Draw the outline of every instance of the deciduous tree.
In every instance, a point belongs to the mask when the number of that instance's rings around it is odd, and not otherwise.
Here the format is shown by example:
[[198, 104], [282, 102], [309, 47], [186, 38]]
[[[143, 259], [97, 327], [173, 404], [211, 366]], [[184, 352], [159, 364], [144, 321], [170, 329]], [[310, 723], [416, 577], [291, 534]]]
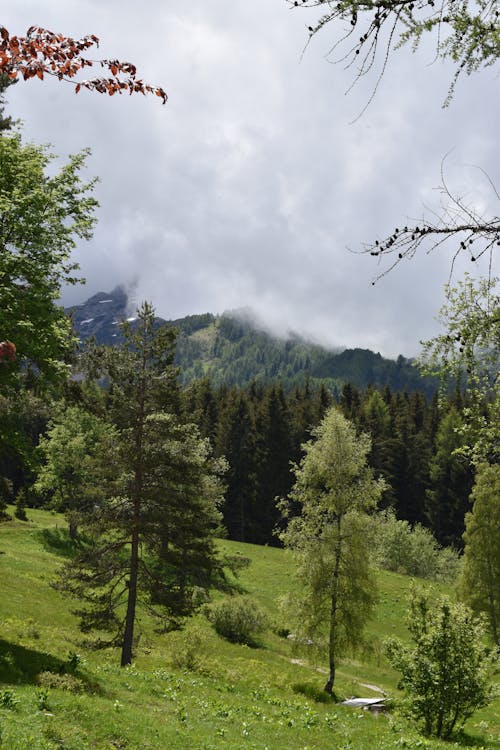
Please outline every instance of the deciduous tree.
[[[332, 408], [318, 427], [312, 430], [313, 439], [303, 446], [305, 454], [299, 466], [294, 467], [296, 480], [288, 501], [300, 509], [300, 515], [291, 519], [281, 538], [287, 547], [293, 551], [298, 561], [298, 576], [303, 589], [297, 596], [291, 598], [299, 638], [308, 638], [316, 642], [326, 635], [329, 669], [325, 691], [332, 693], [334, 685], [338, 658], [345, 646], [357, 644], [376, 598], [376, 586], [370, 563], [370, 537], [366, 520], [368, 512], [374, 509], [382, 493], [384, 482], [374, 479], [371, 469], [367, 465], [367, 456], [370, 450], [370, 440], [367, 435], [357, 435], [355, 428], [336, 408]], [[287, 512], [288, 502], [281, 505]]]
[[386, 645], [387, 654], [392, 666], [402, 674], [399, 686], [406, 692], [406, 707], [411, 716], [422, 725], [426, 734], [448, 739], [454, 731], [460, 730], [468, 718], [478, 709], [488, 704], [494, 695], [490, 685], [493, 656], [483, 643], [484, 629], [468, 607], [443, 599], [433, 607], [425, 594], [414, 594], [408, 612], [408, 626], [413, 643], [412, 647], [404, 645], [397, 639], [390, 640]]
[[71, 406], [65, 409], [61, 409], [59, 414], [51, 420], [46, 436], [41, 439], [38, 448], [41, 464], [34, 490], [47, 495], [52, 506], [58, 510], [65, 512], [69, 525], [70, 537], [75, 540], [80, 519], [103, 503], [110, 490], [117, 462], [117, 452], [115, 446], [117, 433], [113, 426], [94, 415], [76, 406]]
[[62, 308], [56, 304], [62, 284], [76, 284], [77, 265], [69, 258], [77, 239], [90, 239], [95, 220], [94, 213], [97, 203], [91, 192], [96, 180], [84, 181], [81, 175], [88, 154], [86, 150], [74, 156], [54, 174], [47, 171], [54, 157], [47, 147], [23, 143], [19, 132], [0, 136], [0, 306], [2, 310], [2, 337], [14, 343], [17, 351], [17, 362], [0, 364], [0, 382], [11, 381], [20, 368], [29, 369], [33, 378], [40, 383], [56, 380], [68, 373], [68, 367], [64, 360], [73, 343], [70, 323]]
[[[332, 0], [285, 0], [290, 6], [305, 9], [318, 9], [320, 16], [310, 16], [309, 41], [322, 31], [330, 31], [335, 39], [329, 45], [329, 58], [355, 71], [353, 84], [371, 73], [376, 76], [372, 92], [358, 117], [363, 114], [373, 99], [384, 74], [389, 58], [407, 42], [415, 51], [424, 37], [433, 37], [437, 58], [450, 60], [456, 67], [444, 104], [448, 105], [453, 97], [458, 79], [464, 74], [470, 74], [497, 63], [500, 56], [500, 10], [497, 0], [492, 2], [467, 0], [458, 3], [453, 0]], [[454, 194], [447, 182], [443, 161], [441, 168], [441, 192], [443, 196], [444, 211], [438, 208], [422, 221], [399, 223], [386, 237], [365, 244], [363, 251], [382, 261], [382, 270], [377, 277], [383, 276], [403, 259], [410, 259], [421, 247], [436, 248], [449, 241], [457, 254], [466, 254], [473, 262], [486, 253], [493, 253], [500, 243], [500, 219], [498, 215], [489, 216], [461, 196]], [[499, 194], [487, 174], [483, 173], [495, 202]]]
[[460, 383], [466, 383], [468, 402], [464, 412], [464, 436], [462, 452], [474, 463], [497, 463], [500, 459], [500, 299], [497, 290], [499, 280], [494, 278], [475, 280], [467, 276], [454, 287], [448, 286], [446, 290], [446, 302], [440, 311], [439, 319], [444, 329], [443, 333], [424, 343], [420, 363], [424, 371], [439, 374], [442, 380], [443, 390]]

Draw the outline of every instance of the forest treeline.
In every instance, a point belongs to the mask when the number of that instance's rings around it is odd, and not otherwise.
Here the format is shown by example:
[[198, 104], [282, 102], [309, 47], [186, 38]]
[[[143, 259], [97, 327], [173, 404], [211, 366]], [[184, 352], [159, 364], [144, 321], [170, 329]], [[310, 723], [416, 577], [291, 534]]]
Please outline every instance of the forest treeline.
[[[209, 439], [216, 457], [225, 457], [229, 465], [224, 480], [226, 488], [222, 510], [224, 526], [230, 539], [263, 544], [279, 544], [276, 532], [281, 522], [275, 499], [287, 496], [293, 483], [292, 465], [300, 462], [303, 444], [310, 439], [310, 431], [320, 423], [329, 407], [336, 403], [344, 415], [353, 422], [358, 430], [370, 434], [372, 445], [368, 459], [377, 476], [383, 477], [387, 484], [380, 506], [393, 509], [398, 518], [428, 526], [440, 544], [461, 548], [465, 514], [470, 508], [469, 498], [473, 482], [471, 464], [455, 452], [461, 442], [460, 428], [465, 399], [459, 389], [445, 401], [436, 395], [429, 399], [422, 391], [395, 391], [390, 386], [359, 388], [350, 382], [333, 391], [326, 384], [316, 385], [304, 375], [304, 383], [287, 389], [279, 379], [266, 385], [255, 381], [247, 387], [228, 385], [215, 386], [207, 376], [179, 389], [179, 411], [184, 419], [197, 425], [202, 437]], [[101, 413], [107, 404], [85, 381], [76, 379], [66, 384], [64, 392], [51, 401], [37, 395], [36, 390], [26, 386], [1, 401], [3, 438], [0, 459], [3, 501], [13, 500], [21, 491], [27, 504], [39, 505], [47, 501], [47, 497], [38, 496], [33, 487], [40, 468], [40, 457], [36, 449], [52, 418], [61, 409], [61, 404], [82, 406]]]
[[310, 439], [310, 430], [320, 423], [329, 407], [336, 403], [344, 415], [371, 438], [372, 444], [368, 459], [377, 476], [384, 478], [388, 484], [379, 507], [393, 509], [398, 518], [429, 527], [440, 544], [461, 548], [465, 514], [470, 508], [469, 497], [473, 482], [471, 466], [456, 450], [460, 448], [462, 440], [460, 433], [464, 398], [459, 389], [444, 402], [435, 394], [429, 401], [422, 392], [393, 391], [389, 386], [380, 389], [370, 386], [363, 390], [349, 383], [343, 385], [337, 400], [325, 384], [314, 388], [309, 382], [286, 391], [279, 381], [266, 386], [254, 382], [247, 388], [222, 386], [215, 389], [206, 377], [184, 389], [184, 405], [196, 420], [203, 435], [209, 437], [217, 455], [224, 455], [228, 461], [226, 500], [223, 509], [224, 522], [231, 539], [265, 544], [277, 544], [275, 530], [281, 521], [274, 499], [287, 496], [293, 483], [292, 465], [300, 460], [303, 444]]

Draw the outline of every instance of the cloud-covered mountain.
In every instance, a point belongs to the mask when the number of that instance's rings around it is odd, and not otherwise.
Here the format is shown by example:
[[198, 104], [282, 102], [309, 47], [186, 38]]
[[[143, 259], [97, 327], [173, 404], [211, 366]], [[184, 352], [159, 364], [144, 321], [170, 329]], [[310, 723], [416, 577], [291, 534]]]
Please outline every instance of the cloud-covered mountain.
[[[187, 384], [195, 379], [208, 376], [214, 385], [245, 386], [254, 381], [265, 383], [280, 379], [287, 388], [304, 381], [308, 378], [312, 384], [323, 382], [335, 391], [348, 381], [362, 389], [371, 384], [382, 387], [387, 385], [394, 390], [423, 390], [429, 393], [436, 387], [430, 378], [422, 378], [412, 361], [401, 356], [396, 360], [387, 359], [369, 349], [355, 348], [338, 351], [328, 349], [293, 333], [280, 338], [263, 329], [252, 317], [251, 310], [229, 311], [219, 315], [209, 313], [188, 316], [170, 321], [157, 320], [173, 325], [178, 331], [176, 360], [181, 369], [181, 382]], [[123, 288], [117, 287], [111, 292], [101, 292], [89, 298], [85, 303], [66, 308], [72, 318], [76, 332], [82, 342], [94, 336], [98, 344], [113, 345], [121, 343], [120, 322], [134, 319], [127, 294]]]

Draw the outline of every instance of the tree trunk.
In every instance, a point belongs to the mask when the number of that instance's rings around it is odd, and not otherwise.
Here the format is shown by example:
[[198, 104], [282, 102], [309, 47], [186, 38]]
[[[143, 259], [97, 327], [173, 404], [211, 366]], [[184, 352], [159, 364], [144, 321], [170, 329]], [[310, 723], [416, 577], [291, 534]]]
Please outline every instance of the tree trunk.
[[121, 662], [121, 666], [126, 666], [132, 663], [132, 652], [134, 629], [136, 604], [137, 596], [137, 585], [139, 561], [139, 535], [137, 529], [134, 529], [132, 539], [131, 550], [129, 586], [127, 608], [122, 649]]
[[488, 587], [488, 592], [489, 616], [493, 639], [494, 642], [497, 646], [500, 645], [499, 640], [499, 635], [497, 623], [496, 609], [495, 592], [496, 591], [490, 556], [488, 551], [487, 569], [488, 577], [487, 585]]
[[70, 518], [69, 523], [69, 535], [70, 539], [74, 541], [77, 537], [78, 525], [75, 519]]
[[332, 582], [332, 588], [330, 618], [329, 643], [329, 677], [324, 687], [325, 692], [332, 696], [336, 672], [336, 648], [337, 622], [338, 594], [342, 546], [341, 531], [341, 515], [336, 520], [338, 537], [335, 552], [335, 561]]

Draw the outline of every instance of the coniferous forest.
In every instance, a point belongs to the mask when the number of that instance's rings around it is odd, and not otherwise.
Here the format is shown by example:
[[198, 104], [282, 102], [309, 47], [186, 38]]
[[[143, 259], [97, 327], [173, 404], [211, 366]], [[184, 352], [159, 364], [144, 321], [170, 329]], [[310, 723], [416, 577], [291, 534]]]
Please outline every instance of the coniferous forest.
[[[239, 323], [237, 318], [223, 317], [220, 322], [226, 336], [216, 339], [231, 352], [229, 341], [238, 340], [241, 353], [240, 361], [228, 354], [228, 377], [224, 383], [224, 359], [206, 377], [194, 378], [196, 357], [185, 353], [191, 345], [185, 331], [199, 331], [207, 321], [213, 326], [214, 316], [194, 316], [172, 323], [172, 335], [176, 337], [177, 348], [172, 365], [187, 360], [188, 377], [182, 367], [177, 368], [178, 410], [184, 420], [196, 424], [201, 436], [209, 440], [216, 457], [225, 457], [229, 465], [224, 479], [226, 491], [222, 514], [229, 539], [277, 546], [280, 514], [275, 500], [287, 496], [293, 483], [292, 465], [299, 462], [303, 446], [334, 403], [357, 428], [371, 437], [370, 467], [388, 483], [379, 507], [392, 508], [399, 519], [429, 527], [440, 544], [461, 549], [465, 514], [469, 509], [469, 498], [474, 478], [469, 462], [453, 452], [460, 447], [460, 426], [467, 398], [459, 388], [439, 399], [437, 379], [422, 378], [413, 364], [399, 365], [366, 351], [363, 356], [369, 363], [367, 372], [354, 349], [350, 358], [356, 383], [370, 381], [373, 359], [381, 361], [389, 380], [414, 382], [423, 386], [422, 390], [370, 384], [362, 387], [339, 376], [322, 379], [314, 376], [316, 364], [300, 370], [295, 361], [293, 378], [260, 377], [241, 387], [233, 384], [236, 377], [245, 383], [253, 370], [259, 375], [268, 368], [262, 362], [278, 356], [276, 343], [266, 334], [255, 333], [248, 323]], [[21, 399], [29, 398], [29, 412], [6, 403], [3, 422], [16, 438], [4, 447], [1, 468], [5, 501], [22, 492], [28, 503], [41, 507], [46, 501], [34, 482], [42, 460], [37, 445], [60, 408], [59, 396], [49, 404], [30, 387]], [[87, 407], [98, 413], [106, 409], [106, 398], [91, 390], [90, 383], [77, 377], [64, 385], [64, 404]], [[76, 373], [86, 355], [83, 348], [73, 363]], [[111, 352], [127, 345], [110, 340]], [[109, 299], [109, 295], [97, 295], [97, 301]]]

